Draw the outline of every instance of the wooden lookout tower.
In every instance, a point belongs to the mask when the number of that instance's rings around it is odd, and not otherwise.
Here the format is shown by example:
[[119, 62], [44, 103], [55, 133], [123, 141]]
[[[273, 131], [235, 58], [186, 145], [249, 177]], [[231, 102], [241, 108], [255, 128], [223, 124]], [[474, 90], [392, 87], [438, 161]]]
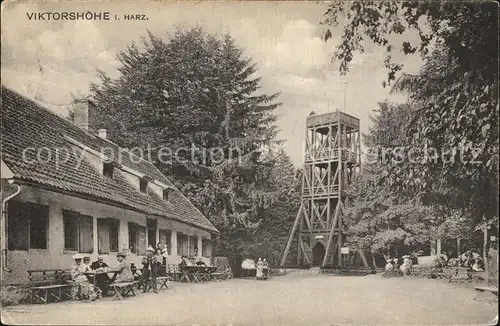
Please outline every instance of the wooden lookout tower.
[[305, 158], [303, 175], [301, 203], [299, 210], [289, 236], [281, 262], [281, 266], [285, 265], [290, 248], [294, 239], [297, 239], [298, 252], [297, 261], [297, 266], [323, 266], [342, 267], [341, 249], [344, 243], [342, 232], [342, 209], [345, 198], [345, 191], [359, 168], [361, 155], [360, 144], [360, 120], [340, 111], [330, 113], [318, 115], [312, 115], [307, 118], [306, 133]]

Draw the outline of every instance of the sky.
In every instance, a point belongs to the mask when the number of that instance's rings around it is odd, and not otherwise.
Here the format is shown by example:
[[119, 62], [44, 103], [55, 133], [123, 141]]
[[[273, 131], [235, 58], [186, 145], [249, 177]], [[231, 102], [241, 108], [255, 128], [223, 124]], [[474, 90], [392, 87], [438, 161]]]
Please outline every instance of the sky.
[[[390, 95], [388, 89], [381, 86], [387, 75], [383, 62], [386, 53], [372, 44], [367, 43], [364, 53], [355, 56], [348, 76], [341, 76], [338, 71], [339, 63], [330, 61], [341, 36], [342, 27], [332, 29], [333, 38], [326, 42], [322, 40], [326, 27], [320, 24], [328, 6], [327, 2], [150, 2], [145, 1], [127, 2], [106, 1], [48, 2], [11, 1], [2, 3], [1, 42], [2, 84], [42, 103], [57, 114], [67, 115], [72, 96], [88, 94], [90, 83], [97, 82], [97, 70], [101, 70], [113, 77], [119, 76], [116, 54], [133, 42], [139, 42], [149, 29], [155, 35], [167, 37], [179, 24], [186, 27], [201, 26], [208, 32], [218, 35], [229, 33], [248, 57], [252, 57], [257, 64], [262, 90], [267, 93], [281, 93], [279, 99], [283, 104], [277, 109], [279, 133], [278, 137], [285, 141], [285, 149], [297, 166], [302, 163], [306, 119], [311, 111], [321, 114], [339, 109], [360, 119], [362, 132], [367, 132], [370, 122], [370, 116], [377, 107], [377, 103], [386, 99], [401, 102], [406, 98], [402, 95]], [[83, 20], [67, 21], [29, 20], [27, 16], [34, 12], [75, 12], [110, 13], [111, 20]], [[422, 63], [418, 56], [395, 55], [403, 63], [405, 72], [416, 73]], [[123, 20], [125, 14], [144, 15], [148, 19], [139, 21]], [[122, 19], [113, 20], [115, 14]]]

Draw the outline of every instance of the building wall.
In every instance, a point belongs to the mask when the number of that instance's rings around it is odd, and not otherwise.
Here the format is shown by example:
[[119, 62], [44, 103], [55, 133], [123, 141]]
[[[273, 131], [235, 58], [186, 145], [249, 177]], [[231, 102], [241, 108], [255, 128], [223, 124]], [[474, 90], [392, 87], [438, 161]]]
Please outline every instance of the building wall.
[[[53, 269], [58, 268], [69, 269], [73, 263], [72, 256], [77, 252], [64, 250], [64, 241], [63, 210], [71, 210], [94, 217], [94, 251], [91, 255], [91, 261], [96, 260], [98, 252], [97, 218], [114, 218], [120, 220], [119, 233], [119, 250], [129, 249], [128, 222], [133, 222], [145, 227], [147, 218], [156, 218], [158, 222], [157, 229], [168, 229], [172, 231], [171, 254], [167, 259], [167, 264], [176, 264], [180, 262], [180, 258], [177, 254], [177, 231], [189, 235], [198, 237], [198, 255], [201, 256], [201, 241], [202, 237], [210, 239], [210, 233], [186, 224], [160, 217], [154, 217], [138, 212], [57, 193], [26, 186], [21, 186], [21, 193], [14, 200], [41, 204], [49, 207], [49, 213], [47, 249], [9, 250], [7, 254], [7, 265], [13, 272], [2, 272], [2, 282], [9, 283], [22, 283], [27, 281], [27, 269]], [[112, 266], [117, 264], [115, 251], [103, 256], [105, 262]], [[129, 262], [140, 266], [141, 256], [132, 253], [126, 258]], [[210, 259], [202, 258], [208, 263]], [[158, 230], [155, 236], [158, 240]]]

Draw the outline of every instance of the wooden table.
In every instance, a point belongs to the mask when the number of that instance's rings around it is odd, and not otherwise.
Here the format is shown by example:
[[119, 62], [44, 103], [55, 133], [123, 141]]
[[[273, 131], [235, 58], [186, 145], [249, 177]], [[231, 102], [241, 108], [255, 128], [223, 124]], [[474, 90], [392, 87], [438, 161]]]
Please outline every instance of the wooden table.
[[114, 279], [119, 272], [109, 271], [93, 271], [89, 272], [85, 272], [84, 275], [88, 278], [89, 282], [93, 284], [95, 287], [97, 277], [95, 276], [101, 275], [114, 274], [112, 278], [110, 279]]
[[179, 282], [183, 282], [184, 280], [189, 283], [196, 282], [194, 283], [199, 283], [202, 281], [199, 277], [199, 266], [187, 266], [179, 265], [182, 274], [179, 280]]
[[103, 294], [104, 295], [106, 291], [106, 289], [101, 289], [96, 285], [97, 281], [97, 277], [98, 275], [102, 275], [113, 274], [113, 276], [107, 280], [107, 285], [111, 284], [116, 277], [119, 272], [115, 271], [92, 271], [90, 272], [85, 272], [84, 275], [86, 276], [90, 283], [91, 283], [100, 290]]
[[179, 282], [185, 281], [189, 283], [200, 283], [204, 281], [209, 281], [215, 279], [212, 275], [218, 268], [214, 266], [184, 266], [180, 265], [180, 270], [182, 274], [179, 280]]

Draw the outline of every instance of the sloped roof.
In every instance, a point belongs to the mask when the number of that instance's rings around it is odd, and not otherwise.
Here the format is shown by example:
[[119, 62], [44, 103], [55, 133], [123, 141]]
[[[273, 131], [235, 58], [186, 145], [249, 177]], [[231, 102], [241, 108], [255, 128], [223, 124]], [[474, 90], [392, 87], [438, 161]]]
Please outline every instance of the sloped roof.
[[[50, 112], [38, 104], [24, 97], [11, 89], [2, 86], [1, 101], [1, 151], [2, 159], [12, 171], [15, 179], [27, 181], [72, 193], [103, 200], [107, 202], [119, 204], [150, 215], [156, 215], [185, 223], [213, 232], [219, 232], [206, 217], [152, 164], [145, 160], [139, 162], [130, 159], [130, 153], [121, 149], [116, 145], [97, 136], [89, 133], [75, 126], [68, 121]], [[133, 187], [119, 171], [115, 172], [112, 180], [102, 175], [85, 159], [81, 160], [80, 166], [76, 169], [79, 159], [67, 137], [69, 137], [94, 150], [101, 153], [113, 149], [116, 158], [121, 151], [121, 164], [161, 182], [175, 189], [169, 195], [169, 200], [165, 201], [149, 189], [148, 194], [142, 193]], [[42, 152], [45, 159], [49, 152], [52, 160], [23, 160], [23, 150], [27, 148], [48, 148]], [[56, 164], [55, 156], [57, 148], [67, 148], [69, 155], [68, 162]]]

